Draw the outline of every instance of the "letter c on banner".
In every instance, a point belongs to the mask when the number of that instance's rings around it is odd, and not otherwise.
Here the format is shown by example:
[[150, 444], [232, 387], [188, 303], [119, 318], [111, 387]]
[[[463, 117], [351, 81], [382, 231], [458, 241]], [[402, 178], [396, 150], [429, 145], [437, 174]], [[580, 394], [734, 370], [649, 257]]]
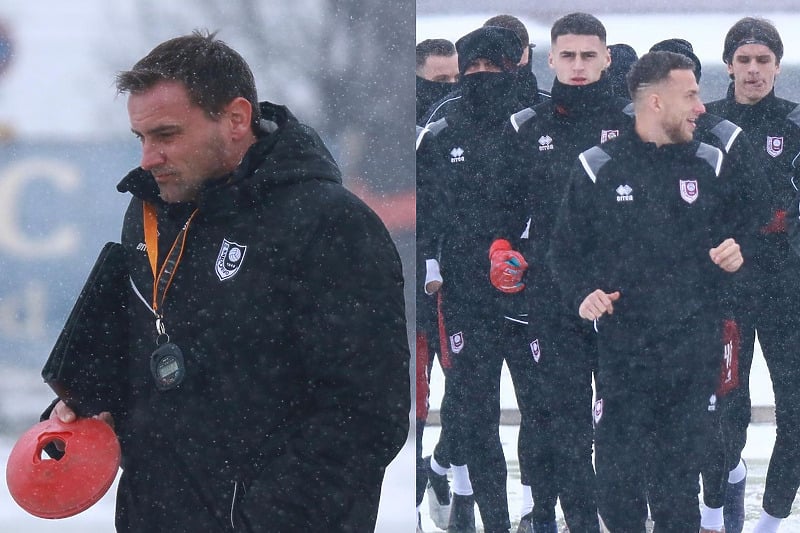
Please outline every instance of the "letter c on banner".
[[[79, 231], [73, 226], [61, 226], [42, 236], [29, 235], [20, 224], [19, 208], [23, 205], [21, 195], [28, 184], [36, 180], [46, 180], [62, 191], [74, 190], [79, 185], [79, 174], [75, 168], [62, 162], [38, 158], [28, 158], [5, 167], [0, 174], [0, 249], [21, 259], [33, 259], [63, 256], [69, 253], [78, 245]], [[46, 203], [43, 198], [42, 208], [47, 209]]]

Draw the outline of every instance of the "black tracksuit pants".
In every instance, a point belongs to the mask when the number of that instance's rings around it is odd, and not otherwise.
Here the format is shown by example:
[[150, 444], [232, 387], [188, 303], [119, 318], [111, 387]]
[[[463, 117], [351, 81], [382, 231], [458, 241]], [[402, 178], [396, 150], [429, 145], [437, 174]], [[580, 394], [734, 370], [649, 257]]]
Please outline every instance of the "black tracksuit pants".
[[520, 463], [524, 459], [530, 474], [522, 483], [530, 484], [534, 502], [533, 523], [551, 522], [555, 520], [555, 506], [559, 498], [570, 533], [597, 533], [599, 529], [595, 489], [595, 475], [592, 463], [592, 449], [593, 433], [591, 413], [592, 403], [592, 374], [596, 359], [596, 340], [590, 323], [565, 314], [551, 311], [552, 307], [533, 311], [531, 317], [525, 349], [528, 357], [535, 362], [529, 366], [531, 405], [528, 415], [531, 419], [532, 430], [525, 447], [519, 447]]
[[[503, 360], [507, 363], [514, 382], [520, 410], [524, 412], [528, 403], [525, 384], [517, 376], [526, 375], [523, 366], [530, 363], [522, 358], [519, 348], [524, 338], [524, 327], [499, 315], [490, 315], [465, 312], [456, 312], [444, 317], [447, 336], [446, 340], [452, 367], [445, 375], [445, 398], [442, 405], [442, 431], [450, 442], [457, 441], [463, 458], [451, 457], [450, 462], [457, 464], [457, 459], [464, 459], [468, 467], [474, 494], [486, 533], [507, 532], [510, 528], [507, 493], [507, 465], [499, 435], [500, 403], [500, 383]], [[520, 428], [520, 447], [526, 447], [523, 437], [531, 431]], [[440, 454], [435, 453], [438, 462]]]
[[699, 530], [700, 520], [698, 501], [700, 469], [710, 430], [709, 413], [716, 409], [715, 385], [719, 367], [718, 350], [720, 335], [717, 320], [691, 321], [662, 334], [628, 323], [614, 315], [602, 318], [598, 339], [597, 399], [594, 411], [599, 514], [613, 533], [640, 533], [644, 530], [649, 506], [656, 533], [682, 533]]
[[[784, 518], [788, 516], [800, 484], [800, 404], [800, 317], [796, 308], [800, 291], [795, 281], [777, 274], [762, 282], [759, 291], [753, 291], [752, 306], [737, 319], [741, 339], [739, 367], [739, 387], [723, 399], [721, 415], [722, 440], [717, 446], [725, 449], [724, 468], [715, 467], [727, 481], [728, 471], [737, 465], [745, 444], [751, 409], [749, 390], [749, 376], [753, 355], [756, 332], [769, 371], [775, 398], [776, 420], [776, 439], [767, 473], [763, 503], [763, 509], [773, 516]], [[707, 484], [704, 470], [704, 489]]]

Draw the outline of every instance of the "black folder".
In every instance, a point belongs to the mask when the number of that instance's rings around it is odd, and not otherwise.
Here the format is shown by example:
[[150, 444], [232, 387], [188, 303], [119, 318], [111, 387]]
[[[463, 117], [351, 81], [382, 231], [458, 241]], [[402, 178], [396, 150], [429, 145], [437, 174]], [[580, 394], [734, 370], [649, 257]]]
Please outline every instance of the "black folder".
[[44, 380], [66, 404], [82, 417], [92, 416], [103, 411], [117, 412], [124, 399], [127, 367], [128, 333], [128, 318], [127, 314], [129, 278], [122, 244], [109, 242], [105, 244], [91, 271], [42, 371]]

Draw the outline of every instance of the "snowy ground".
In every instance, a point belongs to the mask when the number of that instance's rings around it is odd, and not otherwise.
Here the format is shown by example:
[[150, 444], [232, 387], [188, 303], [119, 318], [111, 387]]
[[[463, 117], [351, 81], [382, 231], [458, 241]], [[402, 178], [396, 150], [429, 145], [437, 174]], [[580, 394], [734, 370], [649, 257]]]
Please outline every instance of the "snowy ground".
[[[766, 472], [775, 437], [775, 427], [773, 423], [751, 425], [748, 432], [748, 440], [742, 455], [749, 465], [748, 482], [746, 492], [747, 518], [744, 533], [751, 532], [760, 513]], [[520, 519], [521, 493], [517, 455], [517, 442], [518, 426], [501, 426], [500, 432], [508, 468], [509, 477], [507, 484], [510, 516], [513, 533]], [[754, 406], [770, 406], [775, 404], [769, 376], [760, 347], [756, 344], [750, 379], [751, 400]], [[504, 364], [501, 380], [501, 407], [505, 410], [516, 409], [516, 401], [508, 369]], [[431, 374], [431, 409], [438, 410], [444, 388], [444, 379], [437, 362], [433, 368]], [[782, 524], [781, 532], [793, 533], [800, 532], [800, 499], [796, 499], [792, 515]], [[437, 425], [425, 428], [423, 440], [423, 455], [430, 455], [437, 441], [440, 429]], [[421, 508], [423, 530], [427, 532], [438, 531], [429, 517], [427, 496]], [[476, 512], [476, 518], [480, 527], [480, 514]], [[559, 513], [559, 518], [563, 527], [563, 518]]]
[[[749, 468], [746, 495], [746, 521], [744, 533], [748, 533], [752, 531], [760, 512], [767, 466], [775, 435], [775, 427], [771, 424], [751, 424], [748, 433], [748, 441], [743, 454]], [[509, 477], [507, 485], [510, 517], [512, 525], [512, 532], [515, 532], [520, 519], [521, 487], [519, 480], [519, 467], [517, 459], [517, 440], [518, 426], [501, 426], [501, 437], [508, 466]], [[784, 521], [781, 527], [782, 532], [800, 532], [800, 500], [796, 500], [790, 517]], [[423, 440], [423, 454], [430, 454], [438, 438], [440, 427], [426, 428]], [[429, 517], [427, 495], [421, 507], [422, 525], [425, 532], [439, 531]], [[564, 527], [563, 516], [559, 512], [558, 516], [560, 528]], [[481, 531], [480, 516], [476, 509], [476, 520]]]

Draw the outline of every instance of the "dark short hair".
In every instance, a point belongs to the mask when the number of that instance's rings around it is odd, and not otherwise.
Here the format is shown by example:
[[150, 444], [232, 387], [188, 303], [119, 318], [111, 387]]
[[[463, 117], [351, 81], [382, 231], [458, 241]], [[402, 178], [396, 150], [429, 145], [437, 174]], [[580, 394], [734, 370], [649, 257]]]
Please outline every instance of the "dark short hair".
[[524, 47], [530, 45], [530, 39], [529, 34], [525, 26], [520, 19], [512, 15], [504, 14], [500, 14], [492, 17], [485, 22], [483, 26], [491, 26], [502, 27], [513, 31], [517, 36]]
[[135, 64], [131, 70], [119, 72], [116, 77], [117, 92], [134, 94], [146, 91], [163, 81], [177, 81], [186, 86], [191, 103], [199, 106], [213, 119], [219, 115], [227, 104], [239, 96], [249, 101], [252, 107], [252, 130], [257, 132], [260, 113], [254, 77], [250, 68], [242, 56], [222, 41], [215, 38], [216, 32], [195, 30], [192, 34], [174, 38], [161, 43]]
[[606, 41], [606, 30], [601, 21], [591, 14], [579, 12], [575, 12], [566, 15], [558, 19], [553, 25], [551, 29], [551, 42], [554, 43], [559, 36], [568, 35], [582, 35], [597, 36], [605, 45]]
[[640, 89], [663, 81], [669, 78], [670, 74], [673, 70], [688, 70], [694, 72], [695, 64], [689, 57], [677, 53], [665, 51], [647, 52], [634, 63], [628, 73], [627, 78], [628, 89], [632, 99], [635, 99]]
[[441, 56], [450, 57], [456, 53], [455, 45], [450, 41], [446, 39], [438, 39], [427, 39], [422, 41], [416, 45], [416, 66], [418, 69], [422, 67], [430, 56]]
[[722, 59], [727, 64], [731, 64], [736, 50], [741, 46], [748, 44], [762, 44], [768, 47], [775, 54], [778, 64], [781, 60], [784, 52], [783, 44], [779, 33], [773, 24], [766, 19], [753, 17], [745, 17], [736, 22], [729, 30], [725, 38]]

